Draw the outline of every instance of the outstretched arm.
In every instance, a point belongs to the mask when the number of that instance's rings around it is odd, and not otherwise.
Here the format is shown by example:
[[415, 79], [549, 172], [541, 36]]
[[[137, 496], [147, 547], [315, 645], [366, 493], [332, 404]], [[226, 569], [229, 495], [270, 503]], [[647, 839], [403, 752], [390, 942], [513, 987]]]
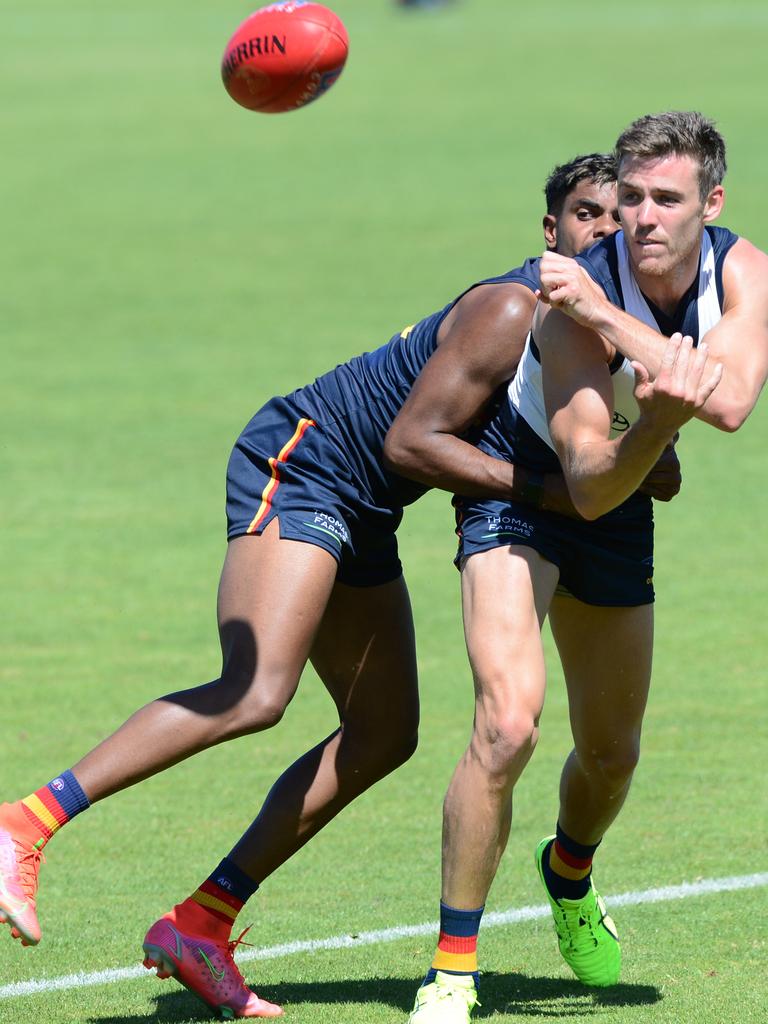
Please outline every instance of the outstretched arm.
[[[742, 425], [754, 407], [768, 375], [768, 256], [744, 239], [740, 239], [729, 252], [724, 262], [723, 281], [725, 300], [722, 320], [706, 335], [711, 359], [723, 366], [723, 380], [708, 401], [696, 413], [697, 417], [722, 430], [733, 432]], [[566, 257], [549, 252], [542, 259], [540, 266], [543, 298], [580, 324], [596, 331], [628, 359], [641, 362], [654, 380], [660, 369], [666, 345], [665, 338], [609, 302], [602, 291], [578, 263]]]
[[612, 352], [595, 332], [583, 327], [554, 308], [544, 315], [535, 335], [541, 352], [545, 400], [552, 439], [557, 449], [574, 504], [582, 516], [592, 520], [618, 506], [639, 487], [681, 426], [704, 404], [720, 381], [721, 367], [707, 368], [707, 344], [693, 350], [691, 340], [677, 335], [667, 341], [655, 382], [651, 382], [645, 368], [638, 362], [633, 363], [636, 378], [635, 397], [641, 410], [638, 420], [617, 439], [610, 439], [609, 433], [613, 412], [613, 393], [608, 363]]

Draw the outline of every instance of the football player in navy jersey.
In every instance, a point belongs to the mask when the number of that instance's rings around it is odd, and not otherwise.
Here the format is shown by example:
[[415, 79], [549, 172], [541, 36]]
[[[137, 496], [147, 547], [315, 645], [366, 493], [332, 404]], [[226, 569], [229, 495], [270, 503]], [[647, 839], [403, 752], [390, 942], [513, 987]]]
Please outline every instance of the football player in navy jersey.
[[[545, 683], [539, 628], [548, 611], [567, 685], [574, 746], [562, 771], [557, 832], [539, 842], [534, 859], [553, 914], [561, 953], [580, 981], [604, 987], [618, 981], [621, 956], [616, 930], [591, 879], [592, 856], [625, 800], [638, 757], [640, 733], [650, 680], [653, 619], [652, 505], [636, 486], [693, 414], [726, 429], [735, 429], [752, 408], [768, 373], [768, 257], [726, 230], [708, 227], [722, 209], [725, 144], [710, 122], [694, 114], [669, 114], [636, 122], [619, 140], [619, 215], [625, 230], [600, 242], [575, 261], [553, 253], [542, 257], [542, 295], [561, 310], [541, 306], [507, 400], [478, 442], [478, 450], [542, 473], [561, 461], [581, 521], [518, 502], [457, 498], [465, 632], [477, 695], [472, 740], [456, 770], [445, 798], [441, 927], [438, 948], [411, 1015], [412, 1024], [465, 1023], [476, 1000], [476, 938], [485, 901], [510, 833], [513, 788], [535, 748]], [[391, 429], [417, 432], [419, 416], [440, 384], [428, 365], [418, 383], [422, 409], [409, 400]], [[458, 371], [450, 381], [458, 400], [462, 382]], [[621, 301], [643, 323], [616, 306]], [[660, 336], [661, 323], [673, 337]], [[449, 417], [439, 429], [452, 430]]]
[[[234, 447], [227, 474], [228, 550], [219, 588], [218, 613], [223, 659], [221, 677], [200, 687], [169, 694], [148, 704], [80, 762], [22, 800], [0, 806], [0, 917], [26, 945], [40, 941], [35, 902], [41, 851], [53, 834], [88, 806], [209, 746], [275, 725], [293, 695], [306, 660], [311, 660], [337, 707], [341, 725], [278, 777], [250, 830], [191, 896], [158, 921], [145, 937], [146, 963], [174, 976], [209, 1004], [241, 1016], [274, 1016], [281, 1010], [248, 990], [232, 958], [231, 929], [239, 910], [260, 883], [358, 794], [406, 759], [415, 747], [418, 711], [412, 618], [394, 536], [404, 508], [433, 484], [502, 496], [513, 494], [563, 512], [574, 512], [560, 473], [532, 474], [483, 453], [472, 465], [486, 468], [475, 480], [452, 469], [450, 477], [419, 484], [386, 469], [382, 452], [385, 433], [438, 344], [461, 359], [492, 332], [500, 350], [482, 388], [474, 388], [462, 430], [475, 419], [496, 388], [514, 374], [534, 307], [538, 278], [536, 260], [519, 268], [474, 286], [452, 303], [395, 336], [386, 346], [344, 364], [291, 395], [271, 400], [248, 424]], [[592, 155], [562, 167], [548, 192], [547, 241], [568, 254], [616, 229], [613, 160]], [[649, 493], [667, 499], [680, 487], [677, 466], [661, 463], [644, 482]]]
[[[218, 616], [223, 662], [220, 675], [206, 685], [174, 692], [149, 703], [74, 766], [23, 799], [0, 806], [0, 918], [26, 946], [40, 941], [36, 896], [42, 848], [63, 825], [92, 804], [213, 745], [275, 726], [294, 694], [306, 662], [310, 659], [337, 707], [340, 726], [279, 775], [250, 829], [193, 894], [151, 927], [145, 939], [146, 964], [175, 977], [211, 1006], [236, 1017], [275, 1016], [282, 1010], [250, 992], [235, 964], [230, 934], [239, 910], [261, 883], [356, 796], [407, 759], [417, 744], [418, 700], [412, 615], [394, 538], [404, 507], [433, 485], [504, 498], [513, 495], [565, 513], [574, 512], [560, 470], [541, 476], [477, 451], [471, 463], [416, 483], [388, 468], [383, 457], [384, 437], [426, 363], [449, 350], [452, 364], [466, 360], [470, 385], [464, 389], [460, 434], [476, 419], [497, 388], [514, 375], [530, 324], [539, 285], [536, 260], [473, 287], [443, 309], [395, 335], [388, 344], [344, 364], [293, 394], [272, 400], [252, 419], [236, 442], [227, 473], [228, 549], [219, 587]], [[612, 159], [591, 156], [560, 170], [545, 226], [548, 242], [571, 253], [616, 229]], [[668, 498], [680, 485], [674, 468], [649, 475], [648, 492]], [[471, 382], [485, 361], [483, 379]], [[150, 853], [153, 871], [164, 869]]]
[[582, 252], [601, 239], [614, 233], [619, 228], [616, 195], [615, 160], [611, 154], [587, 154], [555, 167], [547, 178], [544, 190], [546, 209], [542, 224], [547, 251], [570, 257]]

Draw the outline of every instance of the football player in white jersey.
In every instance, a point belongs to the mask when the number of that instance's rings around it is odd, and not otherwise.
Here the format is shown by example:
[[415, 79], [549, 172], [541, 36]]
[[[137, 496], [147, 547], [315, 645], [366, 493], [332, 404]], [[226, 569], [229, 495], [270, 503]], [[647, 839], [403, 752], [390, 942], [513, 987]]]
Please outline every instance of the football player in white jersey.
[[[691, 337], [662, 338], [623, 315], [605, 313], [606, 301], [579, 264], [555, 254], [543, 258], [542, 294], [565, 311], [549, 310], [538, 317], [533, 334], [542, 365], [547, 416], [539, 431], [525, 421], [525, 408], [515, 404], [514, 391], [497, 427], [486, 432], [480, 449], [543, 469], [556, 454], [562, 459], [574, 502], [586, 523], [514, 503], [458, 500], [465, 629], [476, 694], [473, 737], [455, 772], [445, 799], [441, 935], [431, 974], [418, 994], [412, 1024], [466, 1022], [476, 998], [472, 949], [484, 903], [509, 835], [513, 788], [535, 748], [545, 683], [539, 628], [548, 609], [567, 684], [574, 745], [562, 771], [557, 832], [537, 845], [536, 862], [554, 917], [561, 952], [580, 980], [595, 987], [617, 983], [621, 953], [616, 931], [591, 880], [592, 855], [623, 804], [639, 754], [639, 739], [650, 679], [652, 638], [652, 516], [636, 487], [686, 421], [696, 413], [730, 430], [753, 405], [768, 369], [765, 292], [749, 314], [758, 318], [759, 355], [729, 362], [728, 345], [740, 328], [738, 308], [744, 293], [729, 285], [728, 262], [747, 263], [750, 282], [759, 272], [766, 281], [764, 257], [732, 236], [715, 238], [725, 289], [720, 325], [711, 329], [717, 360], [709, 359], [706, 342], [694, 350]], [[622, 156], [618, 211], [626, 210], [629, 247], [636, 264], [657, 287], [649, 296], [671, 324], [682, 300], [697, 307], [700, 250], [705, 227], [721, 210], [724, 158], [674, 149], [669, 158]], [[627, 371], [626, 357], [633, 363], [634, 407], [615, 430], [613, 376]], [[653, 173], [664, 160], [675, 164], [674, 182], [659, 188]], [[736, 380], [725, 396], [745, 395], [742, 403], [720, 399], [719, 381], [732, 372]], [[717, 151], [723, 142], [702, 118], [706, 146]], [[663, 210], [656, 230], [648, 223], [653, 205]], [[406, 420], [420, 396], [413, 393], [400, 416]], [[419, 383], [424, 396], [433, 382], [427, 373]], [[598, 317], [600, 337], [583, 325]], [[595, 248], [610, 253], [617, 248], [608, 240]], [[682, 322], [706, 326], [694, 313]], [[507, 448], [505, 429], [514, 432]]]

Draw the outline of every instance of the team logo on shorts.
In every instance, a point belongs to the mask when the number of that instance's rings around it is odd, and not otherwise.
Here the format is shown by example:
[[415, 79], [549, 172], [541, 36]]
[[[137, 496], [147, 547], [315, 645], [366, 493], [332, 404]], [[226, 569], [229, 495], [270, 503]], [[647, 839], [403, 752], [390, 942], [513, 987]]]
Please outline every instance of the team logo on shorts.
[[346, 525], [341, 521], [332, 515], [316, 510], [312, 521], [305, 522], [304, 525], [324, 533], [333, 537], [339, 545], [349, 543], [349, 535]]
[[533, 536], [534, 530], [533, 525], [518, 517], [510, 515], [499, 515], [497, 516], [487, 516], [488, 532], [485, 536], [486, 538], [508, 536], [514, 536], [529, 539]]

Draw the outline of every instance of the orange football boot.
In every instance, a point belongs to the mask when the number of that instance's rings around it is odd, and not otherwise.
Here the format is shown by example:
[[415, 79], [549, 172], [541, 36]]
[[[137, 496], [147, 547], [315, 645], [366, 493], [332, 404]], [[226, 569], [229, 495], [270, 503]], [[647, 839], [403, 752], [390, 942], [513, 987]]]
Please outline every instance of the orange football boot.
[[39, 872], [43, 854], [23, 832], [16, 820], [19, 812], [16, 805], [5, 803], [0, 806], [0, 923], [8, 923], [13, 937], [20, 939], [24, 946], [36, 945], [40, 941], [41, 931], [36, 912], [36, 898]]

